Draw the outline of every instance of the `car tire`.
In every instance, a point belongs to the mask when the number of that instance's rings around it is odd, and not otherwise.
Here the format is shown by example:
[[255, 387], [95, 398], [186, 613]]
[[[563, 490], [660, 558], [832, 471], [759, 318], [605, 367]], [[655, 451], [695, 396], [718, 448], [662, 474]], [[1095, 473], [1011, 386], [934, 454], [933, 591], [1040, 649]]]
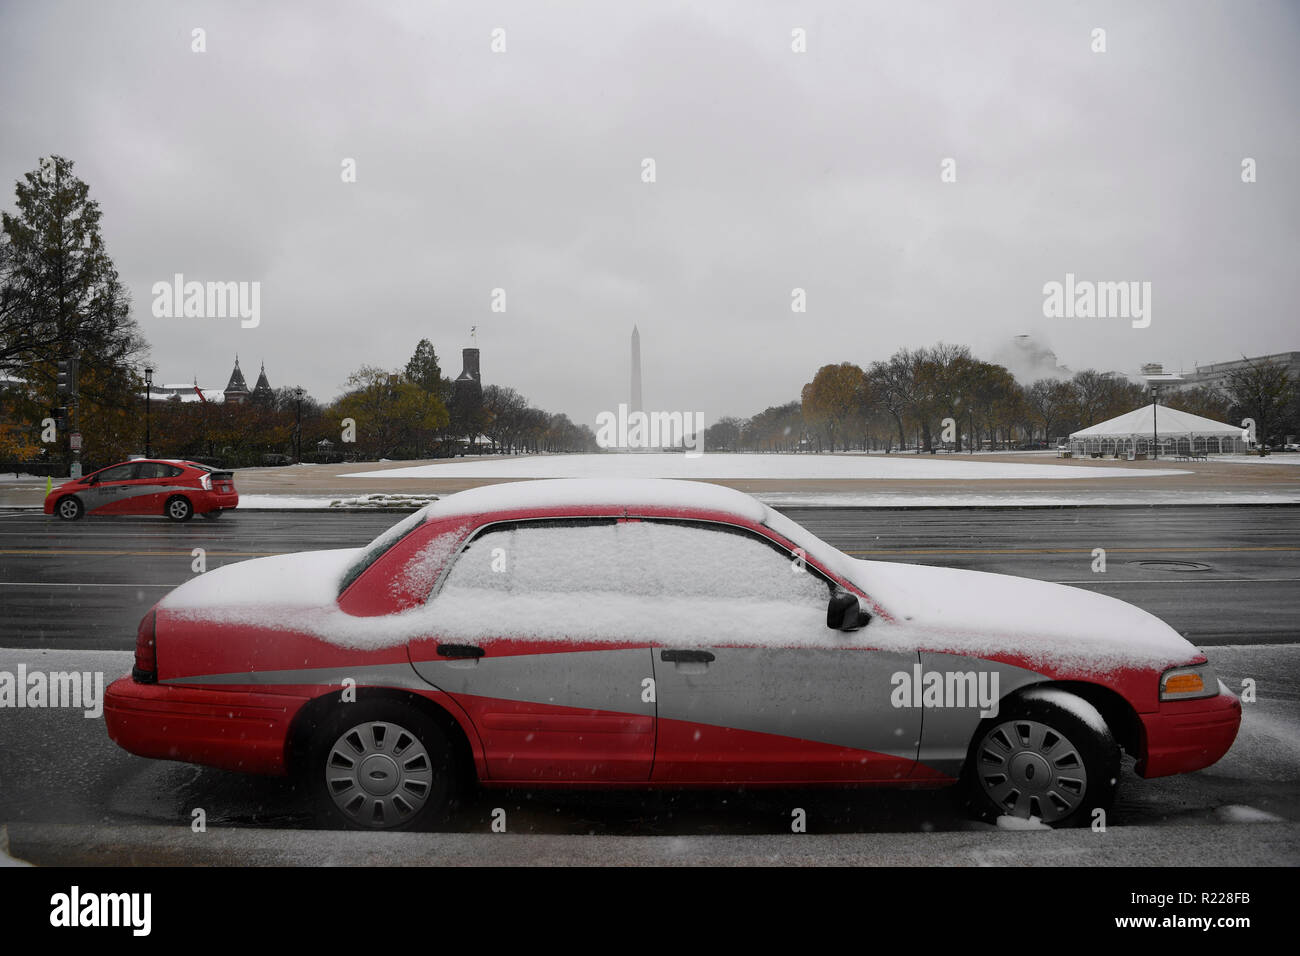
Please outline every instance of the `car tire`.
[[967, 809], [978, 819], [993, 823], [1002, 817], [1037, 819], [1049, 827], [1066, 828], [1091, 824], [1096, 810], [1109, 811], [1115, 797], [1120, 770], [1120, 746], [1097, 709], [1083, 699], [1058, 688], [1030, 689], [1006, 704], [1001, 714], [982, 721], [972, 741], [963, 775]]
[[315, 733], [307, 766], [311, 791], [315, 794], [319, 820], [329, 826], [368, 830], [397, 830], [416, 829], [444, 822], [451, 807], [453, 795], [458, 791], [455, 755], [447, 733], [431, 717], [414, 707], [393, 701], [373, 700], [339, 704]]
[[177, 495], [167, 500], [164, 512], [170, 520], [178, 522], [185, 522], [190, 520], [194, 512], [193, 506], [187, 498]]
[[57, 501], [54, 511], [61, 520], [79, 520], [84, 514], [84, 507], [78, 498], [74, 496], [67, 496]]

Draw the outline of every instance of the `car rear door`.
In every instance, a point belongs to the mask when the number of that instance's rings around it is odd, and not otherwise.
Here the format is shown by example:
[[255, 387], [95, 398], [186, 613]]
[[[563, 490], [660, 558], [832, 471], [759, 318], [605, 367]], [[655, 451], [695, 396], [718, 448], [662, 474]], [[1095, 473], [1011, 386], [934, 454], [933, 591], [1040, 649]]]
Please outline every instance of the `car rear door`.
[[425, 636], [409, 644], [413, 665], [423, 679], [453, 697], [469, 716], [480, 736], [490, 780], [522, 782], [632, 782], [649, 780], [654, 752], [655, 711], [650, 644], [626, 633], [614, 637], [600, 625], [614, 606], [620, 619], [632, 613], [620, 605], [636, 587], [636, 569], [618, 547], [618, 526], [612, 518], [519, 523], [487, 527], [474, 536], [456, 557], [428, 608], [433, 626]]
[[130, 497], [129, 512], [139, 514], [162, 514], [166, 499], [177, 490], [195, 491], [183, 479], [183, 469], [163, 462], [142, 461], [137, 463], [135, 475], [128, 483], [130, 487]]
[[781, 783], [888, 781], [906, 779], [915, 767], [921, 728], [920, 710], [891, 705], [891, 678], [898, 672], [910, 673], [919, 655], [873, 648], [871, 626], [853, 633], [829, 629], [824, 621], [832, 585], [816, 568], [750, 531], [719, 525], [646, 521], [653, 567], [665, 596], [691, 609], [679, 630], [655, 643], [654, 661], [658, 719], [654, 782]]

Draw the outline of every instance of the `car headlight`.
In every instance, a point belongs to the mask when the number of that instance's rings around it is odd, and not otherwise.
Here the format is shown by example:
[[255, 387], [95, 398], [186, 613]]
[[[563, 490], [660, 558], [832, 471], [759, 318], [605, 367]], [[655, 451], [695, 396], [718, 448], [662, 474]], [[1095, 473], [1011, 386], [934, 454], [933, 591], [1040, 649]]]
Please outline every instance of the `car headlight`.
[[1159, 699], [1163, 701], [1191, 699], [1215, 696], [1219, 693], [1219, 682], [1213, 668], [1208, 663], [1197, 665], [1172, 668], [1161, 674]]

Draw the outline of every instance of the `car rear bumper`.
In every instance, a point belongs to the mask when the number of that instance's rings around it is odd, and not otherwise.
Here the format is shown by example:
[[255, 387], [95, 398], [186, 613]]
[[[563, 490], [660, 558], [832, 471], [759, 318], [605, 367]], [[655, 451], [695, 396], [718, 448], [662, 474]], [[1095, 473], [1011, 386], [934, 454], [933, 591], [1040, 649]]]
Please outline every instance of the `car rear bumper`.
[[287, 774], [286, 747], [291, 720], [307, 699], [290, 696], [138, 683], [128, 676], [112, 683], [105, 691], [104, 717], [109, 736], [116, 744], [139, 756], [195, 763], [242, 772], [276, 775]]
[[1143, 729], [1143, 747], [1136, 768], [1137, 774], [1149, 778], [1198, 770], [1212, 765], [1225, 755], [1235, 740], [1240, 726], [1242, 714], [1240, 700], [1220, 682], [1220, 692], [1218, 696], [1198, 700], [1163, 702], [1156, 713], [1141, 714]]
[[237, 507], [239, 500], [238, 492], [221, 493], [213, 491], [206, 494], [198, 501], [196, 511], [205, 512], [233, 509]]

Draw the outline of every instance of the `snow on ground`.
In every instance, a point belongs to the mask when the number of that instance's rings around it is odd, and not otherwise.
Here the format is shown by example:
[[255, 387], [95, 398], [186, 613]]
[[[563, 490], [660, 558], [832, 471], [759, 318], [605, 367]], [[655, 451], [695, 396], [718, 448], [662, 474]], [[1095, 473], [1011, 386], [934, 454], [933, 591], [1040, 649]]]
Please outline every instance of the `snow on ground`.
[[341, 508], [357, 508], [384, 509], [414, 507], [418, 509], [440, 499], [437, 495], [383, 494], [377, 493], [360, 496], [337, 498], [330, 501], [330, 507]]
[[[1134, 477], [1135, 471], [1121, 467], [1094, 467], [978, 461], [951, 456], [882, 455], [744, 454], [708, 454], [693, 458], [670, 453], [536, 456], [446, 463], [345, 474], [343, 478], [418, 478], [422, 479], [505, 478], [675, 478], [698, 479], [969, 479], [1050, 479]], [[1156, 469], [1140, 471], [1143, 477], [1189, 474], [1186, 470]]]
[[1272, 454], [1263, 457], [1256, 455], [1211, 455], [1207, 461], [1215, 463], [1222, 462], [1238, 464], [1300, 465], [1300, 455], [1294, 454]]
[[819, 507], [871, 507], [894, 508], [947, 507], [1056, 507], [1106, 505], [1114, 506], [1251, 504], [1255, 505], [1300, 504], [1300, 487], [1293, 492], [1172, 491], [1143, 490], [1116, 492], [1087, 492], [1062, 494], [1002, 492], [987, 494], [918, 494], [910, 492], [883, 492], [866, 494], [851, 492], [777, 492], [755, 493], [755, 497], [769, 506], [778, 508]]
[[[1058, 494], [1002, 492], [986, 494], [920, 494], [909, 492], [858, 493], [854, 492], [770, 492], [753, 494], [763, 503], [775, 508], [828, 507], [926, 508], [931, 507], [1059, 507], [1109, 505], [1113, 506], [1250, 504], [1255, 505], [1300, 504], [1300, 488], [1291, 493], [1208, 491], [1155, 491], [1093, 492]], [[274, 510], [375, 507], [350, 503], [366, 497], [265, 495], [241, 495], [239, 509]], [[390, 494], [388, 508], [420, 507], [438, 497]]]

